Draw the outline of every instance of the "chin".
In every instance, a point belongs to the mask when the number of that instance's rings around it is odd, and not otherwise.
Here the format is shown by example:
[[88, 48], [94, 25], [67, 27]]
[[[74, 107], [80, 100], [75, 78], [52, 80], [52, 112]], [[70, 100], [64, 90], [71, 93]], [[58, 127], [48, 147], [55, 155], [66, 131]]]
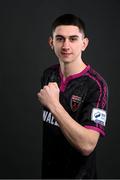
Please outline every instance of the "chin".
[[71, 63], [73, 61], [69, 59], [62, 59], [60, 60], [64, 63]]
[[68, 63], [74, 61], [69, 57], [60, 57], [59, 59], [63, 62], [64, 62]]

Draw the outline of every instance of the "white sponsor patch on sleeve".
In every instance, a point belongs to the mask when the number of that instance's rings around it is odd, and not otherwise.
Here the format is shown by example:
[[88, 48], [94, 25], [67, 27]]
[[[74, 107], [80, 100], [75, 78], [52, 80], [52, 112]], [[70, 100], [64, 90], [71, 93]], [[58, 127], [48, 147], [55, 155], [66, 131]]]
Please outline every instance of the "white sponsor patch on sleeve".
[[105, 126], [106, 122], [106, 118], [107, 116], [106, 111], [98, 108], [93, 108], [91, 116], [91, 120], [94, 121], [94, 122], [102, 125]]

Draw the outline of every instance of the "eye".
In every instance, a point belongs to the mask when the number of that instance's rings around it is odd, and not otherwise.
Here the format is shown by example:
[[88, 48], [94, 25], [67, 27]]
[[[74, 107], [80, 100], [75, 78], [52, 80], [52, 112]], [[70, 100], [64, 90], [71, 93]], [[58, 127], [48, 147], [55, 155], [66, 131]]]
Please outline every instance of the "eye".
[[78, 38], [76, 37], [70, 37], [70, 41], [72, 42], [77, 41]]
[[61, 37], [56, 37], [56, 41], [60, 42], [65, 40]]

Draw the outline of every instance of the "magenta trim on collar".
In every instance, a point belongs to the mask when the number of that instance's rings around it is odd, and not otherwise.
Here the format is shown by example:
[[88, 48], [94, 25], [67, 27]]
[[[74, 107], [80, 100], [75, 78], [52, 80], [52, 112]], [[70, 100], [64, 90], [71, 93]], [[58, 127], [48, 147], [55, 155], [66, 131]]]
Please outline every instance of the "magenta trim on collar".
[[92, 126], [87, 125], [83, 127], [85, 127], [85, 128], [97, 131], [98, 132], [101, 134], [103, 135], [101, 136], [105, 136], [105, 132], [99, 128]]
[[63, 79], [63, 75], [61, 71], [60, 72], [61, 82], [60, 87], [60, 91], [64, 92], [65, 89], [68, 83], [68, 82], [81, 76], [87, 72], [90, 68], [90, 65], [88, 65], [84, 70], [79, 73], [68, 76], [64, 81]]

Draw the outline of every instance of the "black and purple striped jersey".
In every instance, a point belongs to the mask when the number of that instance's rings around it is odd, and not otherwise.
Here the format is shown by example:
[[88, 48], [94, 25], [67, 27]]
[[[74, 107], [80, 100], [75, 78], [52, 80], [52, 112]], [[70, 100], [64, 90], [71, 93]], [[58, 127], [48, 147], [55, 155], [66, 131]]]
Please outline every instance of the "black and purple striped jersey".
[[[60, 70], [60, 65], [56, 65], [51, 67], [44, 71], [42, 79], [42, 87], [50, 82], [56, 82], [60, 89], [60, 102], [65, 109], [73, 119], [86, 128], [94, 130], [98, 132], [103, 136], [105, 135], [105, 129], [107, 113], [106, 112], [107, 108], [107, 104], [108, 92], [107, 85], [104, 79], [94, 70], [89, 65], [81, 72], [70, 76], [63, 80], [63, 76]], [[70, 178], [81, 178], [79, 179], [85, 178], [87, 179], [92, 178], [96, 178], [96, 167], [95, 154], [95, 150], [88, 156], [84, 156], [68, 142], [62, 133], [61, 128], [60, 130], [59, 125], [50, 111], [45, 107], [43, 107], [43, 139], [42, 174], [42, 178], [59, 178], [63, 179]]]

